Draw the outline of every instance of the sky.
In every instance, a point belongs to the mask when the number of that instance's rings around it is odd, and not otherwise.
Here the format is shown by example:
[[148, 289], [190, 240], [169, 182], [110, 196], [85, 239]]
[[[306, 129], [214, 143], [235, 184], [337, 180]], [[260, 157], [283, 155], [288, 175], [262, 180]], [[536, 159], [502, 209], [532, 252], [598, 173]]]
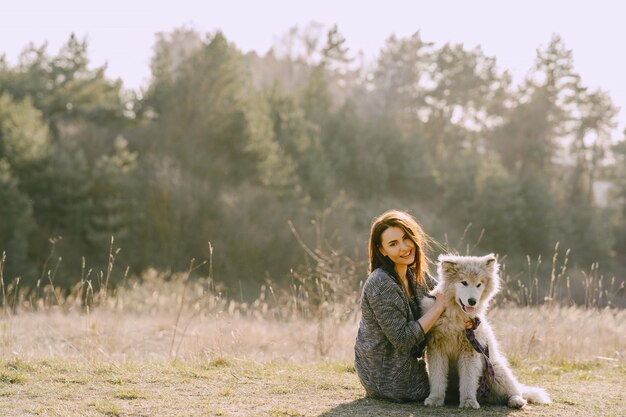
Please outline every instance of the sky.
[[88, 41], [90, 57], [93, 67], [107, 64], [107, 77], [123, 79], [125, 87], [136, 89], [147, 85], [150, 77], [150, 63], [157, 32], [168, 32], [183, 26], [195, 29], [203, 34], [219, 30], [243, 52], [254, 50], [262, 55], [294, 25], [303, 27], [314, 21], [328, 28], [336, 23], [354, 54], [361, 50], [367, 58], [373, 60], [389, 36], [407, 37], [419, 30], [423, 39], [441, 47], [447, 42], [464, 44], [468, 49], [480, 45], [487, 56], [495, 56], [500, 70], [509, 70], [515, 82], [521, 81], [532, 66], [538, 49], [545, 49], [553, 33], [561, 36], [567, 48], [573, 50], [574, 66], [587, 87], [606, 91], [620, 109], [615, 137], [622, 138], [626, 123], [626, 57], [624, 42], [626, 38], [626, 2], [607, 0], [528, 0], [515, 2], [502, 0], [371, 1], [367, 0], [203, 0], [111, 0], [96, 2], [81, 0], [24, 0], [16, 1], [2, 0], [0, 10], [0, 55], [4, 54], [11, 65], [15, 64], [20, 52], [31, 42], [38, 46], [47, 41], [50, 54], [56, 54], [72, 33]]

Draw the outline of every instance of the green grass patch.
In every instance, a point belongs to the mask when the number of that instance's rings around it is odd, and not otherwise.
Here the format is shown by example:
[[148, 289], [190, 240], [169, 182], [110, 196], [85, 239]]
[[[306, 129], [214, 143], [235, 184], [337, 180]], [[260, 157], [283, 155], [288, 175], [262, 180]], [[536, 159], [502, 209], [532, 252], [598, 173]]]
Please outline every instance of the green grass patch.
[[340, 373], [356, 373], [355, 367], [353, 362], [321, 362], [318, 366], [320, 370], [333, 372]]
[[15, 370], [13, 371], [18, 371], [31, 372], [35, 370], [34, 366], [28, 362], [25, 361], [18, 358], [14, 358], [16, 359], [9, 360], [5, 362], [4, 366], [8, 369]]
[[[107, 416], [160, 415], [164, 409], [168, 415], [194, 416], [241, 415], [256, 417], [274, 416], [375, 417], [384, 415], [389, 417], [469, 415], [498, 417], [505, 415], [512, 417], [621, 415], [626, 407], [626, 390], [623, 383], [626, 378], [625, 364], [604, 361], [570, 362], [566, 360], [544, 363], [536, 361], [524, 362], [513, 370], [520, 382], [545, 388], [555, 403], [548, 406], [533, 406], [523, 410], [511, 410], [504, 406], [486, 405], [478, 411], [459, 410], [455, 405], [432, 410], [417, 403], [399, 404], [364, 398], [364, 392], [349, 362], [325, 362], [306, 364], [276, 361], [265, 363], [228, 357], [220, 366], [209, 366], [207, 361], [195, 360], [125, 362], [114, 365], [110, 363], [61, 361], [57, 362], [24, 361], [10, 369], [4, 363], [0, 375], [0, 410], [12, 410], [13, 415], [103, 415]], [[61, 374], [52, 373], [50, 368], [62, 368]]]
[[125, 383], [129, 382], [129, 380], [125, 378], [118, 376], [114, 376], [107, 379], [106, 378], [106, 382], [112, 385], [122, 385]]
[[122, 412], [118, 405], [108, 401], [98, 401], [93, 403], [94, 409], [103, 415], [113, 417], [120, 417]]
[[231, 364], [227, 359], [219, 357], [220, 358], [215, 358], [210, 361], [209, 360], [208, 366], [209, 368], [213, 367], [222, 368], [231, 366]]
[[83, 385], [88, 383], [89, 379], [83, 376], [82, 376], [61, 375], [63, 376], [56, 377], [52, 379], [53, 382], [57, 382], [65, 384], [79, 384]]
[[24, 384], [26, 381], [26, 377], [20, 373], [12, 370], [4, 369], [0, 371], [0, 382], [7, 384]]
[[272, 417], [299, 417], [304, 415], [299, 412], [294, 410], [287, 407], [275, 407], [271, 409], [270, 408], [268, 415]]
[[131, 388], [121, 388], [116, 392], [115, 397], [115, 398], [127, 400], [142, 399], [143, 399], [147, 398], [147, 395], [137, 389]]

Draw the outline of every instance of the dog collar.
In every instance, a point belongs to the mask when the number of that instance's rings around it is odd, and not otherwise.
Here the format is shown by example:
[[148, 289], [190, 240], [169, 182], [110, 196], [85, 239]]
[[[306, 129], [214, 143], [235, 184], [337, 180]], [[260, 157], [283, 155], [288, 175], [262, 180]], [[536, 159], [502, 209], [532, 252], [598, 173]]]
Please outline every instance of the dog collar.
[[472, 331], [477, 329], [481, 322], [479, 317], [475, 317], [470, 319], [472, 323], [472, 327], [468, 330], [472, 330]]

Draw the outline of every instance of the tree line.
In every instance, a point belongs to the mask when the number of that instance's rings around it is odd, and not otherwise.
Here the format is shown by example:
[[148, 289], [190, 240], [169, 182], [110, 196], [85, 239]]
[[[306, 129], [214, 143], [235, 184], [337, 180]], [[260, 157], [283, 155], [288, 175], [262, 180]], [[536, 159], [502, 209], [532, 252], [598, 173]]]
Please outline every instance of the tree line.
[[268, 53], [242, 52], [220, 32], [203, 35], [187, 27], [156, 35], [149, 85], [138, 91], [125, 89], [121, 81], [106, 77], [106, 67], [90, 66], [87, 42], [72, 35], [55, 56], [44, 46], [27, 45], [15, 66], [0, 57], [0, 251], [5, 251], [4, 280], [21, 277], [23, 285], [34, 286], [53, 266], [56, 284], [69, 287], [88, 271], [104, 270], [112, 258], [135, 274], [151, 266], [161, 269], [185, 270], [192, 259], [208, 259], [211, 241], [213, 268], [217, 278], [233, 291], [257, 286], [268, 278], [288, 283], [290, 270], [308, 261], [299, 241], [365, 262], [370, 220], [388, 207], [410, 210], [437, 241], [473, 240], [477, 251], [497, 252], [522, 269], [527, 257], [551, 257], [556, 243], [569, 250], [570, 261], [584, 269], [595, 262], [614, 273], [626, 271], [626, 140], [615, 135], [617, 109], [606, 92], [587, 88], [573, 66], [573, 53], [557, 35], [538, 54], [525, 79], [519, 85], [479, 48], [469, 49], [460, 44], [434, 45], [418, 32], [408, 38], [389, 37], [373, 63], [350, 51], [337, 27], [326, 28], [313, 24], [290, 30]]

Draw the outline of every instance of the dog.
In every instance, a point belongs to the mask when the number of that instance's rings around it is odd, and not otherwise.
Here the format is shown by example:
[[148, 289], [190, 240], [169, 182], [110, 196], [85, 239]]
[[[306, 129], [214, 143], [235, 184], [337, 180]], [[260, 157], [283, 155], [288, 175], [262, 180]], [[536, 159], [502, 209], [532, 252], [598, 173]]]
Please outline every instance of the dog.
[[[459, 408], [480, 408], [477, 396], [479, 389], [484, 402], [506, 404], [512, 408], [523, 408], [528, 401], [543, 404], [550, 404], [550, 398], [542, 388], [524, 386], [517, 381], [506, 359], [500, 352], [493, 332], [485, 317], [489, 302], [499, 290], [500, 282], [498, 273], [499, 265], [494, 255], [490, 254], [482, 257], [469, 256], [441, 255], [438, 259], [438, 283], [431, 293], [433, 295], [440, 292], [447, 296], [447, 305], [444, 312], [430, 330], [425, 352], [425, 358], [430, 386], [430, 394], [425, 401], [425, 406], [442, 406], [446, 400], [446, 392], [450, 381], [453, 388], [458, 376]], [[425, 297], [420, 302], [423, 312], [431, 307], [434, 302], [433, 298]], [[467, 329], [471, 319], [473, 329]], [[447, 394], [455, 394], [452, 388]], [[473, 337], [478, 343], [471, 344]]]

